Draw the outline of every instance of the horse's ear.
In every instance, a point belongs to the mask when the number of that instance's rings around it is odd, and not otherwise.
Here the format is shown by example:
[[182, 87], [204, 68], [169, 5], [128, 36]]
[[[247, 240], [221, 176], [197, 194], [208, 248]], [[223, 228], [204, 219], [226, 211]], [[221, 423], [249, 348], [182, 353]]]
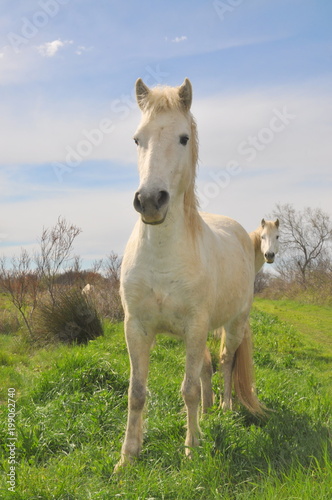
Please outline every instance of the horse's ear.
[[279, 227], [279, 221], [278, 217], [275, 221], [275, 225], [278, 229]]
[[150, 89], [146, 86], [141, 78], [138, 78], [136, 82], [135, 89], [136, 87], [136, 96], [137, 102], [141, 110], [142, 109], [143, 111], [144, 105], [144, 104], [150, 91]]
[[265, 225], [265, 220], [264, 217], [261, 221], [261, 225], [263, 229]]
[[185, 110], [185, 111], [189, 111], [192, 101], [192, 86], [190, 80], [187, 78], [185, 78], [184, 83], [180, 86], [178, 91], [181, 102]]

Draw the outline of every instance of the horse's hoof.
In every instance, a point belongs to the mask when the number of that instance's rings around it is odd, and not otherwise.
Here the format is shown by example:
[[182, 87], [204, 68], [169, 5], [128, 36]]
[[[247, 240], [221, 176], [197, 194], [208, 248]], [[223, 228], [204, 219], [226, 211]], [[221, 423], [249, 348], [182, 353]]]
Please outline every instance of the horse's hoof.
[[132, 458], [127, 456], [123, 456], [115, 466], [114, 469], [114, 474], [118, 474], [122, 471], [127, 467], [133, 463], [133, 459]]

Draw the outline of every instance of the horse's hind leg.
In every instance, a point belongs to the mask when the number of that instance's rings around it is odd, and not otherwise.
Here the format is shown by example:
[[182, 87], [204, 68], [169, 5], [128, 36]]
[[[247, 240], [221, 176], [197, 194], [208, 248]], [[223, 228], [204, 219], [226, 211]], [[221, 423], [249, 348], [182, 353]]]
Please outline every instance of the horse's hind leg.
[[134, 320], [126, 321], [125, 330], [127, 346], [130, 358], [131, 371], [128, 395], [128, 415], [126, 432], [124, 441], [121, 452], [121, 458], [116, 467], [116, 470], [123, 465], [132, 461], [133, 458], [138, 456], [141, 450], [143, 438], [143, 419], [142, 415], [146, 397], [146, 390], [148, 371], [150, 349], [153, 339], [140, 329]]
[[212, 385], [211, 381], [213, 372], [212, 364], [211, 355], [208, 348], [206, 346], [204, 356], [203, 365], [200, 378], [201, 379], [202, 399], [202, 407], [203, 413], [206, 413], [209, 408], [213, 405], [213, 396]]
[[232, 409], [232, 376], [235, 359], [235, 354], [237, 349], [241, 343], [244, 335], [244, 327], [245, 321], [241, 318], [225, 326], [224, 329], [221, 347], [221, 353], [220, 357], [224, 380], [224, 393], [223, 402], [221, 399], [221, 405], [224, 411]]
[[223, 373], [224, 383], [224, 391], [223, 400], [221, 396], [220, 402], [221, 406], [224, 411], [232, 409], [232, 373], [234, 358], [234, 353], [227, 351], [226, 345], [221, 354], [221, 365]]

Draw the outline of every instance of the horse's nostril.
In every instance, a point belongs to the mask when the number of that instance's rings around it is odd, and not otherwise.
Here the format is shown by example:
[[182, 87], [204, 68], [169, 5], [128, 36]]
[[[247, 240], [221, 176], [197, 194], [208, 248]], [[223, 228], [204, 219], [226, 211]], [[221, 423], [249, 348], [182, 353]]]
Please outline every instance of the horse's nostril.
[[167, 191], [163, 191], [163, 190], [159, 192], [157, 199], [157, 208], [159, 209], [163, 206], [167, 204], [169, 200], [169, 194]]
[[136, 191], [133, 204], [136, 211], [140, 213], [142, 213], [143, 210], [142, 205], [140, 199], [140, 193]]

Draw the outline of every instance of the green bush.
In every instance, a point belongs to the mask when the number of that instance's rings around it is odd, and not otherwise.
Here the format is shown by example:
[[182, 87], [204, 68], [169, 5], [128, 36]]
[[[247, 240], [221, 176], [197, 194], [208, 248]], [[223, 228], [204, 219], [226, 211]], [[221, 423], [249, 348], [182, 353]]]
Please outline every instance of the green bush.
[[85, 344], [90, 340], [94, 339], [103, 334], [103, 330], [101, 320], [95, 307], [90, 299], [79, 290], [74, 289], [67, 291], [62, 291], [57, 298], [56, 303], [47, 302], [40, 305], [34, 330], [36, 340], [47, 341], [58, 341], [70, 344], [74, 343], [81, 344]]

